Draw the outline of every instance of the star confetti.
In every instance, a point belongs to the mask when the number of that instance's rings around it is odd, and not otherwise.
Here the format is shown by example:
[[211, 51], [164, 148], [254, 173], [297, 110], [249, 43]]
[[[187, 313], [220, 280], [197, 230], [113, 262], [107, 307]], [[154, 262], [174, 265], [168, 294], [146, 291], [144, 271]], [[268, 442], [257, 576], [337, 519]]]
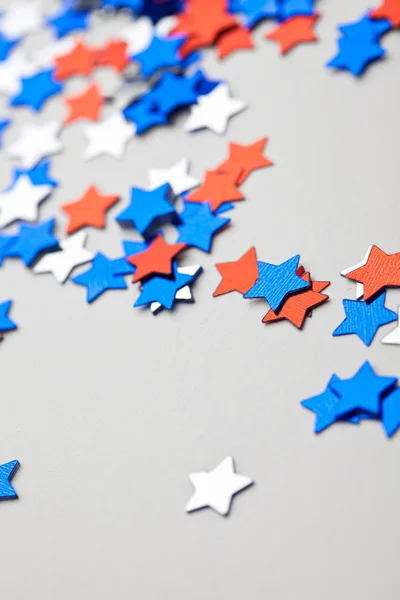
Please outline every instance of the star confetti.
[[199, 181], [188, 173], [189, 167], [189, 161], [186, 159], [181, 159], [169, 168], [164, 169], [154, 168], [149, 169], [148, 174], [150, 189], [153, 189], [167, 183], [170, 185], [175, 195], [179, 195], [199, 185]]
[[0, 228], [4, 227], [19, 220], [30, 221], [36, 221], [39, 215], [39, 204], [49, 197], [53, 189], [52, 185], [34, 185], [31, 180], [27, 175], [22, 175], [16, 181], [9, 190], [0, 193]]
[[77, 232], [60, 242], [60, 250], [55, 252], [51, 252], [43, 256], [34, 266], [33, 272], [37, 274], [48, 273], [52, 273], [56, 280], [60, 283], [64, 283], [68, 278], [74, 268], [89, 262], [93, 259], [93, 254], [84, 248], [84, 246], [87, 236], [86, 232]]
[[243, 26], [237, 26], [222, 33], [217, 40], [216, 45], [219, 58], [222, 59], [239, 50], [249, 49], [253, 49], [254, 45], [251, 34], [248, 28]]
[[266, 39], [273, 40], [279, 44], [281, 54], [284, 54], [299, 44], [306, 42], [314, 42], [318, 39], [313, 30], [314, 25], [320, 16], [316, 14], [309, 16], [294, 16], [287, 19], [277, 27], [265, 35]]
[[63, 146], [58, 136], [61, 128], [60, 123], [56, 121], [51, 121], [44, 124], [26, 124], [22, 130], [18, 139], [6, 149], [11, 157], [19, 159], [23, 167], [28, 168], [34, 167], [40, 160], [47, 157], [60, 152]]
[[128, 123], [120, 113], [116, 112], [103, 121], [97, 123], [89, 124], [83, 127], [83, 131], [89, 142], [84, 153], [84, 158], [88, 160], [99, 156], [106, 155], [118, 159], [122, 158], [125, 152], [126, 146], [135, 134], [135, 127], [132, 123]]
[[229, 143], [229, 155], [228, 159], [219, 165], [216, 170], [221, 171], [232, 168], [236, 165], [240, 167], [240, 172], [238, 177], [237, 184], [240, 185], [245, 181], [249, 174], [255, 170], [267, 167], [273, 164], [271, 160], [263, 155], [263, 150], [269, 138], [264, 137], [248, 145], [243, 145], [236, 143]]
[[55, 57], [55, 68], [54, 77], [58, 80], [64, 80], [76, 75], [88, 75], [92, 72], [95, 65], [96, 54], [83, 40], [77, 40], [73, 48], [66, 53]]
[[14, 460], [7, 463], [0, 465], [0, 500], [18, 499], [18, 495], [13, 487], [10, 482], [19, 468], [20, 464], [18, 460]]
[[26, 266], [30, 266], [34, 261], [40, 258], [43, 252], [58, 248], [58, 240], [53, 234], [55, 219], [51, 218], [46, 221], [40, 222], [34, 225], [22, 223], [17, 234], [7, 250], [7, 256], [20, 258]]
[[177, 243], [184, 242], [189, 246], [194, 246], [206, 252], [210, 252], [212, 244], [213, 236], [219, 231], [229, 224], [230, 219], [216, 216], [213, 214], [208, 203], [202, 204], [195, 204], [184, 202], [184, 210], [178, 215], [183, 224], [176, 226], [179, 233]]
[[43, 104], [51, 97], [59, 93], [63, 88], [62, 84], [56, 81], [52, 70], [46, 70], [29, 77], [23, 77], [21, 80], [22, 87], [20, 93], [12, 98], [10, 102], [12, 106], [30, 106], [33, 110], [38, 111], [42, 108]]
[[216, 264], [216, 267], [222, 277], [223, 278], [213, 294], [214, 297], [234, 291], [238, 291], [242, 295], [246, 293], [256, 282], [258, 278], [258, 265], [255, 247], [251, 247], [240, 259], [236, 261]]
[[68, 108], [68, 114], [65, 120], [65, 125], [79, 119], [86, 119], [96, 121], [99, 119], [103, 103], [103, 98], [99, 89], [95, 83], [90, 83], [82, 93], [74, 96], [65, 97], [65, 102]]
[[168, 275], [172, 274], [172, 259], [186, 247], [186, 243], [167, 244], [160, 233], [150, 244], [145, 250], [127, 258], [127, 261], [136, 268], [133, 280], [133, 282], [142, 280], [154, 274], [163, 275]]
[[182, 288], [190, 284], [193, 280], [194, 276], [185, 273], [179, 272], [176, 263], [173, 263], [172, 273], [172, 277], [170, 278], [156, 276], [143, 283], [140, 294], [133, 307], [138, 307], [150, 305], [154, 302], [158, 302], [163, 307], [169, 310], [172, 308], [175, 302], [177, 292]]
[[227, 84], [221, 84], [208, 94], [204, 96], [199, 96], [197, 100], [197, 104], [192, 107], [190, 116], [185, 125], [185, 129], [189, 132], [207, 128], [215, 133], [220, 135], [226, 132], [229, 119], [246, 108], [246, 103], [240, 100], [235, 99], [230, 96], [229, 89]]
[[383, 0], [382, 4], [371, 12], [371, 17], [374, 19], [388, 19], [393, 27], [400, 27], [400, 6], [398, 0]]
[[240, 173], [240, 168], [224, 172], [214, 171], [207, 171], [205, 177], [204, 183], [196, 190], [190, 193], [186, 198], [186, 202], [203, 202], [208, 201], [212, 211], [216, 210], [223, 204], [228, 201], [236, 201], [243, 200], [244, 196], [236, 186], [236, 182]]
[[[193, 303], [194, 301], [191, 286], [195, 280], [199, 277], [203, 270], [200, 265], [189, 265], [191, 266], [181, 267], [177, 267], [177, 273], [181, 275], [187, 275], [192, 278], [190, 282], [186, 285], [180, 288], [176, 291], [175, 296], [174, 302]], [[155, 301], [150, 304], [150, 309], [153, 315], [159, 314], [164, 308], [160, 302]]]
[[61, 207], [64, 212], [69, 216], [69, 221], [65, 233], [70, 234], [86, 226], [90, 226], [98, 228], [105, 228], [105, 217], [106, 211], [114, 205], [119, 199], [119, 195], [103, 195], [98, 191], [97, 186], [91, 185], [79, 200], [66, 204]]
[[8, 300], [0, 303], [0, 333], [4, 333], [16, 329], [17, 325], [9, 318], [8, 314], [11, 309], [12, 305], [12, 300]]
[[364, 300], [368, 300], [383, 290], [388, 287], [400, 287], [400, 252], [389, 255], [374, 245], [368, 249], [367, 253], [362, 262], [351, 271], [341, 272], [345, 277], [363, 284], [363, 292]]
[[99, 251], [94, 258], [92, 264], [88, 270], [70, 280], [76, 284], [87, 288], [87, 302], [90, 303], [106, 291], [116, 289], [127, 289], [127, 285], [124, 276], [133, 273], [134, 269], [124, 258], [116, 259], [110, 259]]

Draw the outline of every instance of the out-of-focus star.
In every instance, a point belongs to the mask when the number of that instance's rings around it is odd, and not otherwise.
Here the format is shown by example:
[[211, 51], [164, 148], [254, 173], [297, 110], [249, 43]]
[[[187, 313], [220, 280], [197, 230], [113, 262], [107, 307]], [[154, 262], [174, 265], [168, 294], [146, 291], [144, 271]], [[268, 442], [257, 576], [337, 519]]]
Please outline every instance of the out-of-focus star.
[[30, 179], [27, 175], [22, 175], [9, 190], [0, 193], [0, 229], [18, 220], [25, 221], [36, 221], [39, 215], [39, 204], [49, 197], [53, 189], [51, 185], [33, 185]]
[[140, 70], [142, 75], [147, 78], [151, 76], [161, 69], [165, 68], [178, 66], [181, 64], [182, 60], [178, 52], [179, 48], [183, 44], [185, 37], [160, 38], [156, 34], [152, 39], [149, 46], [144, 50], [139, 53], [134, 55], [132, 58], [140, 64]]
[[55, 219], [52, 218], [34, 225], [22, 223], [17, 234], [7, 250], [7, 256], [20, 258], [26, 266], [30, 266], [40, 255], [43, 252], [54, 248], [58, 246], [58, 241], [53, 234]]
[[26, 60], [22, 53], [17, 51], [12, 54], [8, 59], [0, 64], [0, 93], [9, 96], [9, 97], [18, 94], [21, 89], [21, 78], [31, 75], [36, 71], [35, 65], [32, 63]]
[[182, 224], [177, 226], [179, 234], [177, 242], [186, 242], [188, 246], [194, 246], [206, 252], [210, 252], [212, 244], [213, 236], [230, 222], [230, 218], [225, 218], [219, 217], [213, 214], [208, 203], [202, 204], [189, 203], [185, 202], [183, 211], [179, 214]]
[[123, 157], [128, 143], [135, 135], [135, 126], [125, 120], [121, 113], [115, 112], [103, 121], [84, 126], [83, 131], [89, 142], [84, 152], [84, 158], [88, 160], [103, 155], [107, 155], [119, 159]]
[[312, 28], [319, 17], [318, 13], [310, 16], [294, 16], [289, 18], [265, 35], [266, 39], [275, 40], [279, 45], [281, 54], [284, 54], [300, 43], [310, 42], [314, 42], [318, 39]]
[[34, 273], [38, 274], [47, 273], [52, 273], [56, 280], [60, 283], [64, 283], [68, 278], [75, 267], [79, 266], [91, 261], [94, 255], [84, 247], [87, 236], [87, 233], [82, 231], [75, 234], [61, 241], [59, 245], [61, 250], [55, 252], [51, 252], [42, 257], [33, 268]]
[[400, 388], [396, 386], [382, 401], [382, 422], [386, 435], [389, 437], [393, 436], [400, 427]]
[[60, 123], [56, 121], [52, 121], [44, 124], [25, 124], [18, 139], [7, 148], [9, 155], [20, 160], [22, 166], [26, 168], [30, 168], [34, 166], [42, 159], [58, 152], [62, 149], [62, 144], [58, 136], [60, 131]]
[[382, 4], [371, 12], [371, 17], [374, 19], [388, 19], [391, 23], [393, 27], [400, 27], [400, 4], [398, 0], [383, 0]]
[[170, 185], [175, 195], [179, 195], [199, 185], [199, 180], [188, 174], [189, 167], [189, 163], [188, 159], [183, 158], [170, 167], [165, 169], [159, 168], [152, 168], [148, 170], [148, 177], [151, 190], [166, 183]]
[[306, 399], [301, 402], [302, 406], [315, 413], [315, 421], [314, 432], [319, 433], [337, 421], [337, 407], [340, 401], [339, 395], [335, 393], [332, 388], [332, 384], [340, 380], [336, 375], [333, 375], [330, 380], [324, 392], [318, 395]]
[[72, 76], [79, 75], [90, 75], [95, 65], [95, 53], [83, 40], [76, 40], [74, 46], [67, 53], [59, 55], [55, 59], [55, 68], [54, 75], [57, 80], [64, 80]]
[[246, 108], [246, 103], [231, 97], [229, 92], [229, 88], [227, 84], [223, 83], [208, 94], [197, 98], [197, 104], [192, 107], [190, 116], [185, 125], [185, 130], [189, 132], [207, 128], [219, 135], [225, 133], [230, 118], [242, 111]]
[[68, 108], [68, 114], [65, 120], [65, 125], [79, 119], [86, 119], [96, 121], [99, 119], [104, 100], [102, 95], [98, 87], [95, 83], [90, 83], [82, 93], [72, 96], [65, 97], [65, 102]]
[[22, 89], [18, 94], [11, 98], [10, 104], [13, 106], [30, 106], [33, 110], [38, 111], [42, 108], [45, 102], [51, 97], [60, 93], [63, 88], [62, 84], [55, 80], [53, 70], [46, 70], [29, 77], [25, 77], [21, 78]]
[[186, 202], [192, 202], [201, 203], [208, 201], [213, 212], [226, 202], [239, 201], [245, 198], [236, 185], [237, 180], [240, 174], [240, 167], [236, 167], [225, 171], [206, 171], [205, 179], [199, 188], [189, 194], [186, 198]]
[[365, 38], [361, 39], [348, 36], [338, 39], [338, 54], [328, 62], [326, 66], [334, 68], [349, 70], [353, 75], [358, 76], [362, 74], [368, 64], [384, 56], [387, 51], [380, 46], [378, 42]]
[[9, 5], [8, 10], [0, 17], [0, 30], [2, 33], [10, 38], [15, 38], [22, 37], [38, 29], [42, 26], [42, 19], [43, 17], [40, 2], [33, 0], [13, 0]]
[[48, 19], [48, 24], [54, 28], [55, 35], [60, 38], [68, 34], [73, 31], [84, 30], [88, 28], [89, 21], [88, 23], [89, 11], [77, 11], [70, 4], [66, 3], [61, 11]]
[[2, 333], [16, 329], [17, 325], [9, 318], [8, 314], [12, 306], [12, 300], [7, 300], [7, 301], [0, 303], [0, 332]]

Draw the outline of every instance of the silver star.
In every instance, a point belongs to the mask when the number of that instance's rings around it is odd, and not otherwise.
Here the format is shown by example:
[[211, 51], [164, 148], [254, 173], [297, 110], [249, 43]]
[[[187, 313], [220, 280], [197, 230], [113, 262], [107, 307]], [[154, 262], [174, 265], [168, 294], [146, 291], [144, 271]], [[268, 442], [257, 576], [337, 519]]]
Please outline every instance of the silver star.
[[26, 124], [22, 130], [18, 139], [11, 145], [7, 148], [9, 156], [20, 159], [23, 167], [28, 168], [35, 166], [41, 159], [59, 152], [62, 148], [62, 144], [58, 136], [61, 126], [58, 121], [52, 121], [45, 124]]
[[9, 190], [0, 193], [0, 229], [18, 220], [30, 221], [31, 222], [37, 220], [39, 209], [39, 204], [51, 194], [53, 187], [49, 185], [33, 185], [30, 179], [27, 175], [21, 175]]
[[33, 271], [37, 274], [48, 273], [52, 273], [59, 283], [64, 283], [68, 278], [73, 269], [78, 266], [90, 262], [95, 256], [84, 247], [87, 237], [87, 233], [83, 231], [74, 234], [60, 242], [61, 250], [47, 254], [34, 266]]
[[233, 495], [243, 490], [254, 483], [251, 478], [234, 473], [234, 462], [232, 457], [228, 456], [213, 471], [207, 472], [191, 473], [189, 477], [195, 489], [194, 493], [187, 504], [185, 509], [188, 513], [208, 506], [220, 514], [224, 516], [229, 513]]
[[[341, 275], [344, 276], [353, 271], [363, 266], [367, 263], [372, 247], [370, 244], [363, 259], [358, 263], [340, 272]], [[362, 283], [356, 282], [356, 299], [358, 300], [362, 298], [364, 293], [364, 286]]]
[[126, 121], [121, 113], [117, 112], [101, 122], [87, 125], [83, 128], [84, 133], [89, 141], [88, 145], [84, 153], [84, 159], [90, 159], [102, 155], [108, 155], [117, 159], [123, 157], [127, 144], [133, 137], [135, 133], [135, 125]]

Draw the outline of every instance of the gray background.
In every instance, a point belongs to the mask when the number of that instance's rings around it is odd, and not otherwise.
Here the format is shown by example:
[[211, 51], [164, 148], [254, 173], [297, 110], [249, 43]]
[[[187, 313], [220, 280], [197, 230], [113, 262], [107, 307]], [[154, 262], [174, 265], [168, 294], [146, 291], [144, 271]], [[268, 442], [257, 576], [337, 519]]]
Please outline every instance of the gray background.
[[[231, 120], [227, 135], [218, 137], [206, 131], [191, 136], [183, 131], [184, 114], [172, 125], [131, 141], [124, 161], [102, 158], [87, 163], [80, 160], [86, 144], [80, 121], [61, 133], [66, 150], [52, 161], [52, 173], [61, 183], [41, 210], [42, 218], [57, 214], [59, 236], [67, 220], [56, 207], [78, 198], [89, 184], [96, 183], [104, 193], [120, 193], [123, 200], [110, 211], [105, 231], [89, 231], [88, 248], [119, 256], [123, 236], [113, 218], [128, 201], [130, 186], [146, 186], [148, 167], [167, 167], [184, 156], [190, 159], [197, 178], [226, 158], [229, 140], [247, 144], [264, 135], [271, 137], [266, 150], [276, 166], [252, 174], [242, 187], [247, 200], [236, 205], [229, 230], [216, 237], [211, 256], [192, 250], [185, 255], [185, 263], [201, 262], [205, 269], [194, 290], [197, 304], [156, 316], [132, 308], [138, 289], [106, 294], [91, 305], [85, 303], [85, 289], [69, 283], [62, 287], [49, 275], [36, 276], [17, 262], [8, 262], [0, 272], [1, 299], [16, 299], [11, 315], [21, 327], [1, 344], [0, 461], [19, 459], [22, 466], [13, 481], [21, 499], [0, 505], [1, 551], [1, 597], [8, 600], [133, 599], [199, 600], [229, 598], [317, 600], [399, 598], [399, 437], [387, 441], [380, 423], [366, 422], [359, 426], [337, 425], [318, 437], [313, 434], [313, 417], [298, 402], [322, 391], [332, 373], [349, 378], [367, 358], [380, 374], [400, 375], [398, 347], [383, 346], [379, 340], [393, 325], [383, 328], [369, 349], [355, 336], [333, 338], [331, 332], [343, 320], [342, 298], [354, 298], [354, 285], [339, 276], [339, 271], [361, 260], [370, 242], [389, 252], [400, 251], [398, 172], [400, 36], [395, 30], [383, 39], [389, 56], [360, 79], [328, 70], [323, 65], [335, 52], [336, 24], [356, 19], [366, 10], [365, 0], [320, 1], [319, 44], [302, 46], [282, 59], [273, 43], [262, 40], [270, 25], [262, 25], [255, 34], [257, 50], [238, 53], [219, 63], [214, 50], [204, 54], [204, 66], [211, 77], [227, 79], [235, 96], [248, 102], [248, 110]], [[211, 294], [220, 280], [214, 263], [238, 258], [253, 244], [261, 260], [278, 263], [298, 252], [315, 279], [331, 279], [330, 302], [316, 311], [301, 333], [287, 322], [268, 326], [260, 324], [266, 309], [264, 302], [249, 302], [234, 294], [214, 299]], [[226, 455], [234, 455], [238, 471], [254, 478], [257, 484], [236, 498], [227, 520], [207, 509], [188, 516], [183, 509], [192, 492], [188, 472], [213, 469]], [[15, 121], [5, 136], [6, 146], [17, 137], [22, 122], [63, 118], [65, 111], [61, 97], [55, 97], [37, 117], [24, 107], [12, 113]], [[121, 17], [97, 24], [86, 38], [101, 43], [129, 20]], [[29, 36], [23, 46], [30, 51], [51, 40], [49, 32]], [[9, 185], [12, 164], [2, 149], [1, 187]], [[387, 305], [395, 311], [400, 297], [392, 290]], [[70, 81], [67, 93], [82, 89], [84, 81]], [[5, 98], [3, 114], [10, 114]]]

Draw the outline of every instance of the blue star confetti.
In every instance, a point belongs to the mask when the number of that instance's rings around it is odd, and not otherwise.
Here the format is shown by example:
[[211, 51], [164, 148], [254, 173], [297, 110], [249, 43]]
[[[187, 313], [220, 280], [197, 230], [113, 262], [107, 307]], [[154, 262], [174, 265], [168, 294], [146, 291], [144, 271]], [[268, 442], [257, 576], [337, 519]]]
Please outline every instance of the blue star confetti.
[[53, 27], [56, 37], [60, 38], [74, 31], [86, 30], [88, 27], [88, 20], [89, 12], [85, 10], [76, 10], [67, 2], [64, 9], [59, 12], [48, 20], [48, 24]]
[[369, 347], [379, 327], [397, 320], [397, 314], [384, 306], [386, 296], [386, 292], [382, 292], [376, 299], [367, 302], [354, 300], [343, 300], [343, 305], [346, 316], [345, 320], [334, 330], [333, 336], [337, 336], [355, 334]]
[[259, 278], [255, 284], [244, 294], [244, 298], [265, 298], [275, 312], [279, 309], [288, 295], [303, 290], [310, 288], [310, 284], [296, 274], [300, 258], [299, 254], [279, 265], [275, 265], [259, 261], [258, 264], [259, 274]]
[[244, 23], [247, 27], [252, 28], [258, 24], [261, 20], [269, 18], [277, 18], [279, 15], [279, 5], [278, 0], [235, 0], [233, 8], [235, 12], [239, 12], [243, 14], [244, 18]]
[[336, 56], [327, 63], [328, 67], [339, 69], [346, 69], [356, 76], [360, 76], [363, 72], [369, 63], [384, 56], [386, 51], [379, 43], [367, 38], [355, 38], [351, 35], [338, 40], [338, 46], [339, 50]]
[[205, 252], [210, 252], [211, 249], [213, 236], [230, 222], [230, 218], [222, 218], [213, 214], [208, 203], [200, 203], [184, 202], [184, 209], [179, 215], [183, 225], [178, 225], [177, 229], [179, 233], [177, 243], [185, 242], [190, 246], [196, 247]]
[[87, 302], [90, 303], [98, 297], [108, 290], [127, 289], [127, 285], [123, 276], [134, 273], [135, 269], [124, 258], [114, 259], [110, 259], [99, 251], [94, 258], [92, 263], [89, 269], [76, 277], [72, 278], [73, 283], [83, 286], [87, 288]]
[[0, 267], [1, 265], [2, 267], [4, 258], [7, 257], [7, 251], [16, 237], [15, 235], [4, 234], [0, 233]]
[[283, 0], [280, 9], [280, 17], [283, 19], [287, 19], [291, 17], [298, 16], [310, 16], [314, 14], [314, 0]]
[[346, 37], [352, 37], [358, 40], [367, 39], [374, 42], [378, 41], [382, 35], [383, 35], [392, 28], [391, 22], [386, 19], [371, 19], [368, 13], [355, 22], [347, 23], [338, 27], [339, 31]]
[[17, 494], [10, 482], [18, 469], [20, 465], [18, 460], [14, 460], [7, 463], [0, 465], [0, 500], [14, 499], [18, 498]]
[[27, 175], [30, 179], [33, 185], [50, 185], [54, 187], [58, 187], [58, 182], [50, 176], [48, 172], [50, 168], [50, 162], [48, 159], [44, 159], [36, 165], [30, 169], [26, 169], [18, 167], [14, 169], [13, 177], [13, 181], [10, 187], [12, 187], [19, 178], [23, 175]]
[[54, 217], [47, 220], [34, 224], [28, 224], [22, 223], [19, 228], [18, 234], [7, 249], [5, 256], [20, 258], [26, 266], [30, 266], [45, 251], [53, 250], [59, 248], [57, 238], [52, 234], [55, 223]]
[[19, 94], [13, 97], [9, 103], [13, 106], [29, 106], [36, 111], [40, 110], [47, 99], [61, 92], [63, 88], [63, 85], [55, 80], [53, 70], [44, 70], [30, 77], [26, 77], [21, 79], [22, 88]]
[[0, 304], [0, 333], [2, 333], [16, 329], [17, 325], [9, 318], [8, 314], [11, 308], [12, 304], [12, 300], [8, 300]]
[[178, 53], [179, 48], [183, 43], [185, 39], [184, 37], [174, 37], [166, 39], [154, 36], [151, 41], [150, 45], [143, 51], [131, 57], [140, 64], [140, 71], [143, 76], [147, 78], [163, 68], [179, 66], [182, 61]]
[[167, 71], [161, 76], [159, 81], [156, 85], [147, 95], [157, 106], [160, 111], [166, 115], [180, 107], [194, 104], [197, 100], [198, 94], [196, 87], [199, 83], [200, 76], [197, 73], [190, 77], [173, 73]]
[[173, 278], [159, 277], [153, 277], [148, 281], [142, 285], [142, 289], [140, 294], [133, 307], [138, 307], [148, 305], [154, 302], [158, 302], [165, 308], [170, 310], [173, 306], [175, 299], [176, 292], [184, 286], [189, 284], [193, 281], [194, 277], [189, 275], [179, 273], [177, 269], [176, 263], [173, 263]]
[[4, 131], [8, 128], [11, 123], [12, 122], [8, 119], [0, 119], [0, 148], [4, 147], [3, 146], [3, 142], [2, 137]]
[[339, 380], [337, 376], [333, 375], [324, 392], [316, 396], [311, 397], [301, 402], [302, 406], [315, 413], [315, 425], [314, 429], [315, 433], [319, 433], [337, 421], [337, 407], [340, 401], [339, 395], [334, 392], [331, 385]]
[[144, 95], [143, 97], [134, 103], [126, 107], [123, 111], [124, 118], [136, 124], [136, 133], [140, 135], [152, 127], [159, 125], [165, 125], [168, 121], [166, 115], [159, 111], [156, 104], [148, 95]]
[[8, 39], [4, 34], [0, 32], [0, 62], [5, 61], [16, 44], [18, 44], [19, 40], [15, 39]]

